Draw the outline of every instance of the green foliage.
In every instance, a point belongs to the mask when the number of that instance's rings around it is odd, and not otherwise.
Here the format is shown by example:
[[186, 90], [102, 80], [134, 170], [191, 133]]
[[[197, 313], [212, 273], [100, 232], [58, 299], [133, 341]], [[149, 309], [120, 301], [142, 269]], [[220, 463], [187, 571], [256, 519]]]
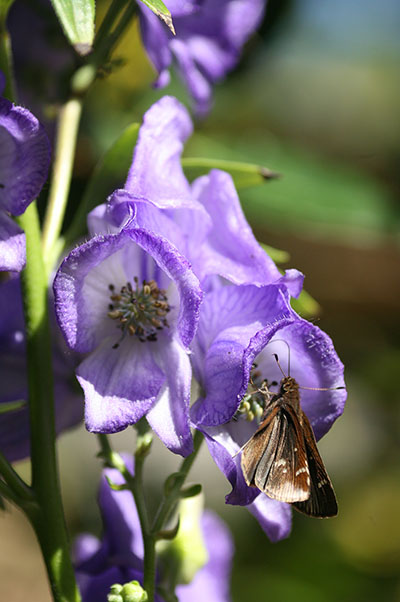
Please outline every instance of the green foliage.
[[94, 0], [51, 0], [55, 11], [64, 31], [65, 34], [78, 53], [84, 56], [91, 52], [94, 36], [95, 6]]
[[206, 174], [212, 169], [219, 169], [227, 172], [232, 176], [235, 186], [238, 190], [244, 188], [259, 186], [269, 180], [279, 177], [279, 175], [265, 167], [255, 164], [237, 161], [233, 161], [217, 159], [195, 157], [197, 158], [183, 158], [182, 163], [186, 175], [190, 181], [198, 177]]
[[173, 24], [170, 11], [168, 9], [165, 5], [161, 0], [141, 0], [150, 10], [166, 24], [173, 34], [175, 34], [175, 30]]

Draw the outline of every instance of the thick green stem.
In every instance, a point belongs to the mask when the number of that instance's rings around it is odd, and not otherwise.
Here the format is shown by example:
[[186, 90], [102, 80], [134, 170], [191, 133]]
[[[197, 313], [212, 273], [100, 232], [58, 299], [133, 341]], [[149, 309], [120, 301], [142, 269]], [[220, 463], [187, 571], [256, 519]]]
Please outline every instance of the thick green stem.
[[49, 197], [43, 231], [43, 254], [46, 259], [47, 274], [51, 271], [56, 260], [54, 256], [55, 244], [60, 234], [68, 198], [75, 154], [78, 130], [82, 107], [82, 100], [78, 98], [71, 98], [62, 108], [59, 116], [55, 155]]
[[203, 438], [201, 431], [196, 430], [194, 436], [194, 450], [192, 454], [184, 459], [174, 481], [173, 485], [161, 504], [158, 511], [153, 524], [152, 531], [155, 535], [160, 532], [173, 509], [179, 499], [181, 489], [194, 461], [200, 448]]
[[27, 344], [28, 376], [30, 416], [32, 485], [39, 511], [28, 515], [35, 530], [42, 550], [55, 602], [78, 602], [80, 598], [70, 557], [68, 537], [65, 522], [60, 491], [56, 458], [55, 439], [52, 363], [47, 301], [47, 279], [44, 267], [42, 253], [39, 220], [35, 201], [28, 208], [24, 214], [16, 219], [25, 232], [27, 251], [27, 264], [22, 274]]

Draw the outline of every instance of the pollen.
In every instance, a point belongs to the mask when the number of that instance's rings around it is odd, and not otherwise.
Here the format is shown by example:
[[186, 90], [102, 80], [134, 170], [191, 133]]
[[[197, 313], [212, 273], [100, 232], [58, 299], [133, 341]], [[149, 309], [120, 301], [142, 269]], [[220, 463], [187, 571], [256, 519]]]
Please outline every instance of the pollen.
[[167, 316], [170, 311], [165, 289], [159, 289], [157, 283], [153, 280], [148, 281], [144, 280], [140, 286], [138, 278], [133, 277], [134, 287], [129, 281], [117, 292], [113, 284], [109, 284], [110, 302], [107, 313], [108, 317], [116, 322], [117, 326], [122, 332], [121, 339], [112, 347], [117, 348], [125, 335], [137, 337], [142, 343], [148, 341], [152, 342], [157, 341], [158, 332], [169, 326]]

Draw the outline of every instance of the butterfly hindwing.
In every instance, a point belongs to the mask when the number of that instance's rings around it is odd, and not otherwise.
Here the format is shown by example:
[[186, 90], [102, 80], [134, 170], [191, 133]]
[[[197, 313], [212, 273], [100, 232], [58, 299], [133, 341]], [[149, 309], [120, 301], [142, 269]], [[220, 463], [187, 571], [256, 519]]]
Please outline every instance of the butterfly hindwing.
[[337, 515], [338, 510], [336, 498], [333, 487], [317, 448], [315, 437], [309, 421], [306, 415], [302, 411], [302, 418], [304, 437], [308, 463], [310, 474], [310, 497], [304, 501], [297, 501], [292, 505], [299, 511], [309, 516], [320, 518], [332, 517]]
[[290, 503], [306, 500], [309, 496], [310, 492], [309, 472], [303, 434], [297, 415], [291, 406], [284, 404], [280, 409], [279, 415], [280, 427], [279, 437], [271, 467], [263, 488], [261, 489], [261, 479], [256, 479], [256, 485], [270, 497], [279, 501]]

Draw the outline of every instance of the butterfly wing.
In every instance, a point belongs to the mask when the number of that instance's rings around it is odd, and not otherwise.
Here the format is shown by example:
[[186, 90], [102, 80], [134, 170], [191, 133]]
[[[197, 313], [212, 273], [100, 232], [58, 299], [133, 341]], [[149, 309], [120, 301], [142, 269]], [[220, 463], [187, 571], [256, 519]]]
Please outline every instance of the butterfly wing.
[[302, 430], [296, 413], [290, 405], [279, 403], [272, 408], [256, 432], [243, 449], [241, 462], [243, 472], [247, 485], [255, 486], [270, 497], [277, 500], [290, 503], [306, 500], [310, 494], [310, 489], [307, 460]]
[[310, 494], [309, 498], [303, 501], [297, 501], [292, 504], [297, 510], [309, 516], [320, 518], [324, 518], [336, 516], [338, 511], [337, 503], [333, 487], [317, 448], [315, 437], [309, 421], [306, 415], [302, 413], [303, 430], [307, 457], [310, 474]]

